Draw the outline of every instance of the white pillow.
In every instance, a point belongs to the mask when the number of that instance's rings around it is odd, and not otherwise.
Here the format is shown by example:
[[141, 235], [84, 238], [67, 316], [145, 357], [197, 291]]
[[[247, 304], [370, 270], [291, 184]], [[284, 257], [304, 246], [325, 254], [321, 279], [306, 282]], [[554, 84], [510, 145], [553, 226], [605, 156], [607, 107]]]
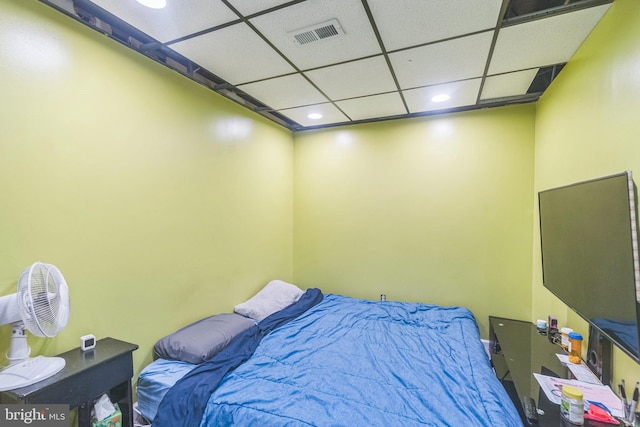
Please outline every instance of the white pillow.
[[298, 300], [305, 293], [296, 286], [280, 280], [275, 280], [270, 282], [260, 291], [250, 299], [238, 305], [234, 309], [235, 312], [259, 322], [270, 315], [290, 305]]

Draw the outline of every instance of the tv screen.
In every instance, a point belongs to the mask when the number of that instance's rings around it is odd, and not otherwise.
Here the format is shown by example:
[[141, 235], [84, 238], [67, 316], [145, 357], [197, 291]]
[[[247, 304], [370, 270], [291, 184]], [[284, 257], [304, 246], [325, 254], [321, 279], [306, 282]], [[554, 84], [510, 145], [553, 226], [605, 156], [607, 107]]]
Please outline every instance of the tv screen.
[[539, 204], [543, 275], [543, 284], [549, 290], [635, 360], [640, 362], [640, 346], [638, 336], [638, 294], [640, 275], [638, 264], [637, 225], [635, 199], [635, 188], [630, 171], [618, 174], [539, 192]]

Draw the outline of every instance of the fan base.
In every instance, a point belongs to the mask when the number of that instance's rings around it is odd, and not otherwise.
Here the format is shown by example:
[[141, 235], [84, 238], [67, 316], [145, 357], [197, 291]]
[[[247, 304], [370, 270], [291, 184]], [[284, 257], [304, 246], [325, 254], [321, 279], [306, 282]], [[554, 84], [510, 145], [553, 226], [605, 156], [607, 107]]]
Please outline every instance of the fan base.
[[19, 362], [9, 365], [0, 372], [0, 391], [12, 390], [18, 388], [25, 387], [48, 378], [60, 371], [64, 368], [66, 362], [63, 358], [57, 357], [50, 357], [38, 356], [33, 358], [29, 358]]

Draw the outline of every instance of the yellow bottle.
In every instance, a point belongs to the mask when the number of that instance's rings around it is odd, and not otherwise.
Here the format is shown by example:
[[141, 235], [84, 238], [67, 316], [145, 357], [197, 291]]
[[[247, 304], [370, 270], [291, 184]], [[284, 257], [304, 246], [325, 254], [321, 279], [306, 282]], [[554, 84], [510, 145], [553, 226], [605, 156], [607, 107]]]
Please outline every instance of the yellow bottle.
[[568, 334], [569, 340], [569, 354], [568, 358], [569, 362], [576, 364], [581, 364], [581, 358], [582, 342], [583, 338], [581, 334], [575, 332], [571, 332]]

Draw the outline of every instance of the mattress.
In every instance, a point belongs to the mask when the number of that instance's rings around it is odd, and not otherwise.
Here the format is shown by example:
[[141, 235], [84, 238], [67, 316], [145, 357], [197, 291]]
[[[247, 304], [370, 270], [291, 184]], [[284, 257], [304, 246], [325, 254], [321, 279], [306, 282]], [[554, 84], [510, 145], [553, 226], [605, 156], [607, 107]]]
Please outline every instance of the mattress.
[[[302, 314], [264, 336], [248, 359], [225, 375], [207, 397], [200, 426], [353, 426], [357, 425], [390, 426], [522, 426], [518, 413], [494, 373], [480, 339], [477, 324], [471, 312], [465, 308], [386, 301], [370, 301], [329, 294]], [[144, 416], [153, 420], [153, 405], [179, 405], [189, 401], [188, 395], [162, 400], [162, 388], [181, 381], [176, 378], [196, 370], [180, 362], [156, 361], [154, 367], [144, 370], [138, 383], [139, 406]], [[154, 420], [154, 425], [169, 425], [170, 420]], [[145, 399], [155, 396], [155, 403], [143, 405]]]

